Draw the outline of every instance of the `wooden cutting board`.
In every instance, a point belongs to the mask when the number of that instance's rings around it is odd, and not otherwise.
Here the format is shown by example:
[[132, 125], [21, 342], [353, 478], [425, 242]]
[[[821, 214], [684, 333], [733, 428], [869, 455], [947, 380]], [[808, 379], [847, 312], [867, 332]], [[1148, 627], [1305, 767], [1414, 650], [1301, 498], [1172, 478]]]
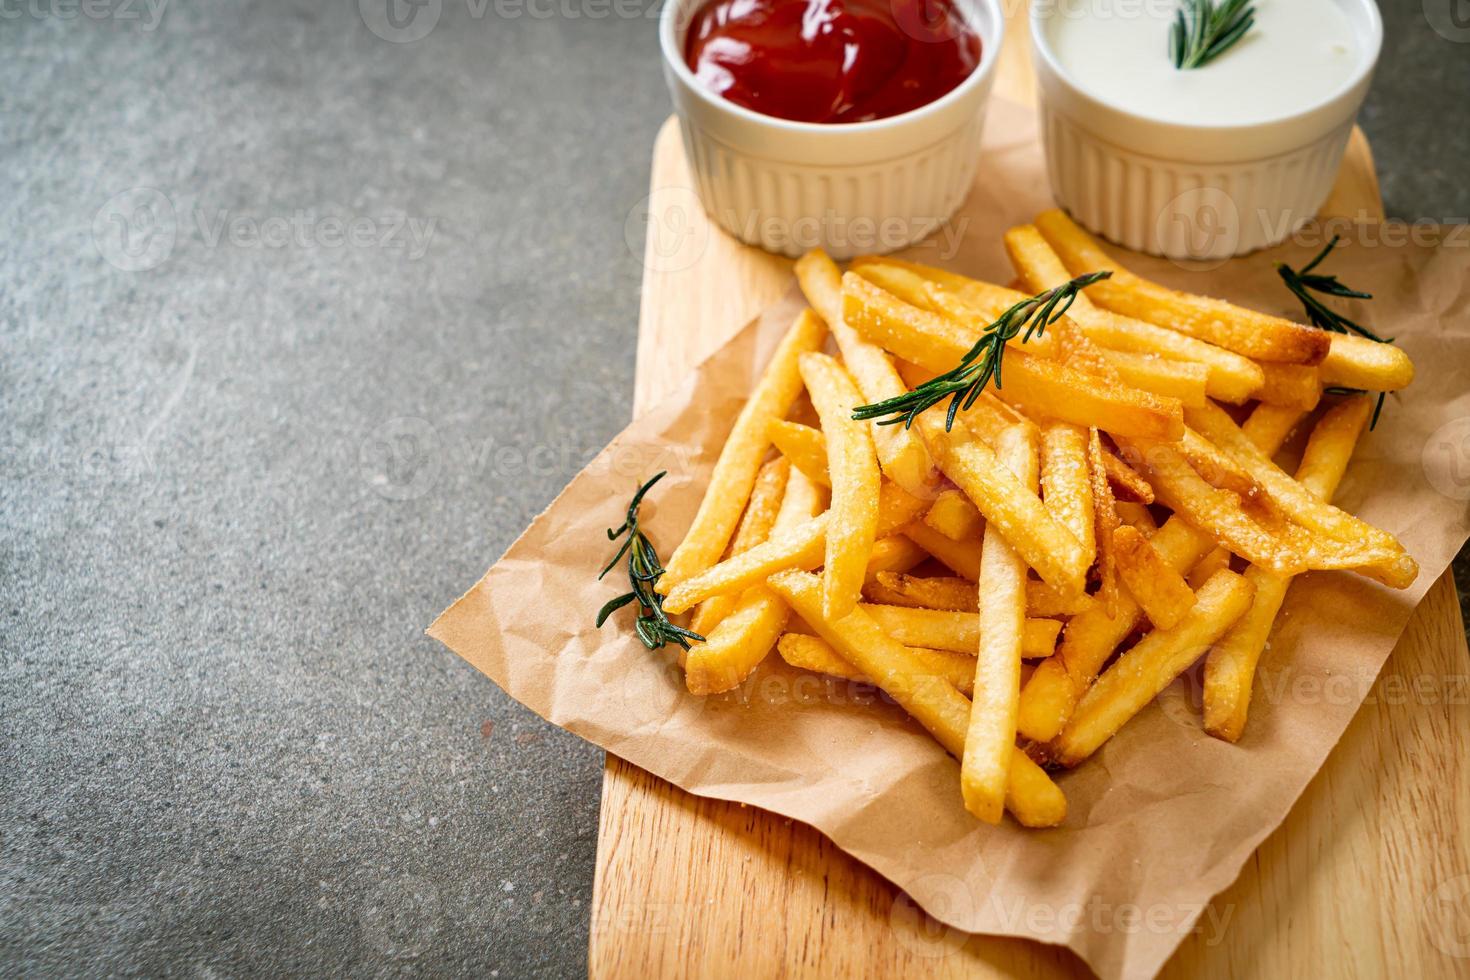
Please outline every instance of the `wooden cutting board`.
[[[1281, 828], [1264, 843], [1233, 886], [1214, 900], [1213, 919], [1226, 925], [1222, 939], [1206, 931], [1186, 939], [1163, 973], [1181, 977], [1306, 976], [1462, 976], [1470, 967], [1470, 820], [1470, 662], [1454, 584], [1448, 572], [1428, 592], [1395, 650], [1377, 688]], [[1068, 950], [1025, 941], [960, 935], [924, 917], [898, 889], [807, 826], [751, 807], [697, 798], [609, 754], [603, 790], [589, 948], [589, 975], [598, 978], [740, 976], [1089, 976], [1090, 970]], [[697, 363], [790, 287], [790, 262], [742, 245], [712, 227], [684, 188], [691, 187], [676, 124], [671, 118], [655, 141], [649, 210], [649, 238], [641, 305], [635, 414], [658, 401]], [[1356, 131], [1325, 215], [1382, 216], [1377, 181], [1367, 141]], [[999, 67], [997, 95], [1017, 101], [1035, 100], [1020, 11], [1011, 11], [1009, 39]], [[678, 261], [678, 244], [689, 236], [704, 236], [697, 262]]]

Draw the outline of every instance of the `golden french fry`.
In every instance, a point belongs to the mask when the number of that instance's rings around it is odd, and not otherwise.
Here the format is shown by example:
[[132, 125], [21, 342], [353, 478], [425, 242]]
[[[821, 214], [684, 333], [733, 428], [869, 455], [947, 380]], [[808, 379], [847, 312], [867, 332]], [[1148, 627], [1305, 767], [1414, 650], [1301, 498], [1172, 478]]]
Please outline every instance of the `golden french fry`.
[[[822, 616], [822, 587], [819, 579], [806, 572], [788, 571], [772, 577], [770, 584], [835, 652], [892, 697], [937, 739], [941, 746], [957, 758], [962, 758], [971, 702], [951, 684], [931, 672], [909, 650], [886, 635], [859, 607], [837, 622]], [[1065, 818], [1065, 799], [1050, 778], [1018, 748], [1013, 748], [1012, 771], [1016, 776], [1007, 786], [1006, 808], [1025, 826], [1055, 826]]]
[[[835, 263], [821, 250], [813, 250], [797, 261], [795, 271], [806, 298], [828, 324], [847, 368], [866, 402], [873, 403], [904, 394], [907, 390], [888, 355], [879, 347], [863, 339], [842, 318], [841, 273]], [[931, 497], [938, 475], [925, 446], [915, 433], [901, 426], [883, 426], [870, 421], [869, 428], [882, 472], [900, 486], [919, 497]]]
[[[1002, 384], [993, 390], [998, 398], [1026, 410], [1081, 425], [1095, 424], [1107, 431], [1169, 441], [1179, 438], [1182, 428], [1179, 400], [1166, 398], [1116, 383], [1102, 384], [1085, 373], [1012, 347], [1003, 359]], [[846, 322], [874, 344], [930, 370], [945, 372], [957, 366], [979, 337], [977, 333], [949, 319], [908, 304], [852, 272], [843, 278], [843, 311]]]
[[1230, 551], [1222, 547], [1216, 547], [1199, 560], [1188, 572], [1186, 579], [1189, 588], [1196, 591], [1216, 572], [1230, 567], [1231, 559]]
[[[790, 569], [813, 570], [823, 564], [828, 524], [832, 514], [828, 511], [802, 523], [788, 532], [774, 534], [770, 540], [728, 559], [681, 583], [668, 593], [663, 607], [670, 616], [683, 612], [709, 597], [729, 592], [740, 592], [778, 572]], [[884, 483], [879, 491], [877, 538], [885, 537], [917, 519], [924, 509], [924, 502], [891, 483]]]
[[[1245, 402], [1262, 386], [1263, 380], [1261, 369], [1248, 359], [1225, 349], [1163, 327], [1122, 316], [1094, 305], [1084, 293], [1078, 296], [1068, 311], [1069, 316], [1090, 340], [1109, 351], [1158, 356], [1200, 364], [1206, 369], [1205, 394], [1234, 403]], [[1058, 286], [1073, 276], [1036, 226], [1024, 225], [1012, 229], [1004, 236], [1007, 250], [1025, 287], [1034, 293]], [[1164, 394], [1175, 393], [1147, 388]], [[1129, 380], [1133, 384], [1146, 387], [1137, 381]]]
[[1329, 353], [1320, 366], [1321, 382], [1326, 385], [1354, 388], [1370, 391], [1386, 391], [1401, 390], [1413, 381], [1414, 367], [1407, 354], [1394, 344], [1378, 343], [1367, 338], [1333, 333]]
[[1270, 456], [1286, 441], [1306, 413], [1294, 407], [1261, 403], [1254, 408], [1243, 424], [1242, 429], [1255, 446]]
[[877, 575], [876, 580], [865, 589], [865, 595], [871, 603], [914, 608], [943, 610], [972, 613], [977, 611], [977, 595], [976, 580], [962, 577], [926, 577], [885, 572]]
[[[1307, 411], [1314, 409], [1320, 400], [1323, 387], [1318, 367], [1308, 365], [1263, 363], [1264, 383], [1255, 396], [1263, 403], [1276, 404]], [[1203, 407], [1203, 402], [1185, 406], [1187, 407]]]
[[[982, 638], [981, 622], [977, 612], [966, 612], [899, 605], [863, 603], [859, 606], [893, 638], [908, 646], [950, 650], [973, 656]], [[1015, 636], [1027, 660], [1049, 656], [1053, 652], [1061, 624], [1057, 619], [1023, 617], [1022, 626]], [[973, 592], [977, 587], [972, 583], [969, 587]]]
[[[1204, 726], [1210, 734], [1234, 743], [1241, 736], [1247, 719], [1255, 669], [1287, 591], [1291, 579], [1251, 565], [1243, 574], [1257, 589], [1250, 609], [1208, 654], [1204, 680]], [[1371, 399], [1361, 397], [1347, 400], [1329, 410], [1314, 429], [1297, 472], [1297, 480], [1312, 493], [1326, 501], [1333, 495], [1372, 410]]]
[[1158, 355], [1116, 351], [1100, 348], [1103, 356], [1113, 367], [1124, 384], [1153, 394], [1178, 400], [1184, 406], [1203, 405], [1207, 399], [1208, 370], [1204, 365], [1193, 362], [1166, 358]]
[[1112, 453], [1104, 449], [1102, 458], [1108, 480], [1117, 495], [1126, 500], [1146, 505], [1154, 502], [1153, 489], [1143, 477]]
[[1122, 581], [1154, 626], [1163, 629], [1171, 628], [1182, 620], [1194, 603], [1196, 596], [1182, 576], [1167, 563], [1136, 528], [1125, 524], [1118, 528], [1113, 537], [1117, 572]]
[[1129, 501], [1116, 501], [1114, 505], [1117, 515], [1122, 523], [1136, 528], [1146, 537], [1150, 536], [1158, 530], [1158, 526], [1152, 514], [1146, 505]]
[[1221, 300], [1177, 291], [1134, 275], [1109, 257], [1089, 235], [1060, 210], [1050, 210], [1036, 217], [1036, 226], [1073, 274], [1109, 270], [1113, 275], [1088, 288], [1091, 300], [1117, 313], [1173, 329], [1258, 361], [1307, 364], [1321, 363], [1332, 343], [1325, 332], [1237, 306]]
[[767, 426], [768, 437], [777, 450], [813, 482], [824, 487], [831, 487], [827, 468], [827, 441], [824, 433], [818, 429], [798, 423], [781, 419], [772, 419]]
[[1110, 483], [1107, 478], [1105, 459], [1098, 430], [1094, 428], [1089, 432], [1088, 455], [1088, 473], [1092, 488], [1097, 562], [1101, 584], [1098, 598], [1109, 611], [1117, 604], [1116, 563], [1114, 536], [1120, 524]]
[[[861, 683], [873, 683], [864, 674], [837, 654], [827, 642], [819, 637], [787, 632], [778, 640], [778, 650], [783, 659], [793, 666]], [[908, 647], [908, 652], [925, 671], [945, 679], [967, 696], [973, 690], [975, 658], [951, 651]]]
[[[774, 525], [784, 497], [791, 465], [784, 459], [779, 458], [766, 462], [760, 470], [749, 501], [728, 549], [729, 555], [738, 554], [767, 540]], [[732, 611], [738, 600], [738, 596], [726, 594], [708, 599], [696, 608], [689, 627], [693, 632], [706, 636]]]
[[999, 459], [994, 451], [959, 422], [952, 431], [945, 432], [942, 418], [925, 412], [916, 421], [940, 469], [970, 497], [987, 521], [987, 528], [994, 526], [1043, 580], [1068, 594], [1082, 593], [1090, 558], [1072, 534], [1049, 514], [1037, 495], [1027, 489]]
[[1173, 629], [1157, 629], [1148, 634], [1099, 677], [1079, 703], [1068, 724], [1052, 745], [1053, 756], [1062, 764], [1071, 768], [1087, 758], [1214, 644], [1249, 609], [1255, 589], [1247, 579], [1230, 571], [1219, 571], [1202, 587], [1190, 612]]
[[1043, 582], [1029, 578], [1027, 585], [1027, 604], [1028, 614], [1037, 617], [1069, 617], [1081, 614], [1094, 606], [1094, 599], [1086, 594], [1068, 595]]
[[975, 505], [958, 489], [947, 489], [938, 495], [923, 518], [924, 524], [956, 542], [978, 541], [983, 530], [984, 521]]
[[[987, 529], [983, 544], [978, 592], [978, 647], [972, 705], [961, 766], [961, 788], [966, 807], [975, 816], [992, 824], [1000, 822], [1015, 742], [1026, 603], [1027, 566], [998, 530]], [[1028, 491], [1034, 492], [1038, 484], [1038, 449], [1028, 429], [1016, 426], [1001, 437], [999, 451], [1001, 459]]]
[[876, 540], [869, 556], [865, 575], [864, 586], [865, 590], [873, 586], [880, 575], [905, 572], [920, 564], [930, 556], [918, 545], [902, 534], [895, 534]]
[[902, 530], [902, 534], [930, 555], [959, 575], [972, 580], [978, 580], [980, 558], [980, 539], [977, 537], [968, 541], [956, 541], [934, 530], [922, 522], [916, 522]]
[[1284, 512], [1301, 525], [1324, 536], [1362, 549], [1365, 565], [1348, 565], [1354, 570], [1396, 588], [1406, 588], [1417, 576], [1417, 564], [1392, 535], [1335, 507], [1297, 482], [1273, 463], [1229, 417], [1224, 411], [1215, 406], [1189, 410], [1191, 422], [1225, 454], [1257, 481]]
[[1043, 502], [1046, 508], [1078, 541], [1090, 565], [1096, 548], [1092, 487], [1089, 473], [1088, 438], [1086, 430], [1067, 423], [1054, 422], [1045, 424], [1041, 429], [1040, 480]]
[[[1115, 609], [1110, 613], [1100, 602], [1074, 615], [1064, 628], [1058, 652], [1040, 663], [1022, 689], [1017, 729], [1025, 737], [1041, 743], [1051, 742], [1064, 727], [1077, 703], [1116, 648], [1138, 625], [1143, 615], [1134, 598], [1126, 590], [1119, 595]], [[1176, 572], [1183, 572], [1197, 565], [1216, 545], [1211, 536], [1179, 517], [1171, 517], [1150, 539], [1150, 543]], [[1276, 453], [1291, 427], [1273, 423], [1258, 425], [1259, 449], [1268, 454]]]
[[803, 353], [819, 350], [827, 334], [820, 318], [806, 309], [787, 332], [740, 413], [714, 467], [706, 492], [687, 535], [666, 563], [665, 573], [655, 587], [665, 595], [676, 585], [714, 565], [724, 551], [742, 513], [770, 442], [766, 431], [769, 420], [784, 417], [803, 388], [797, 361]]
[[864, 401], [854, 381], [836, 360], [822, 353], [805, 353], [799, 359], [799, 369], [827, 437], [828, 470], [832, 488], [831, 518], [826, 536], [823, 579], [827, 615], [837, 619], [851, 610], [860, 596], [868, 555], [876, 539], [878, 490], [880, 485], [880, 472], [868, 424], [854, 420], [851, 415]]
[[[742, 591], [713, 596], [700, 605], [700, 612], [718, 603], [730, 605], [708, 633], [695, 629], [707, 637], [704, 643], [695, 643], [682, 659], [686, 674], [686, 685], [692, 694], [716, 694], [735, 687], [749, 675], [766, 655], [789, 618], [785, 603], [762, 584], [755, 584]], [[799, 471], [785, 466], [787, 478], [778, 509], [766, 537], [784, 535], [801, 526], [815, 515], [822, 503], [822, 491]], [[751, 550], [746, 546], [739, 553]]]

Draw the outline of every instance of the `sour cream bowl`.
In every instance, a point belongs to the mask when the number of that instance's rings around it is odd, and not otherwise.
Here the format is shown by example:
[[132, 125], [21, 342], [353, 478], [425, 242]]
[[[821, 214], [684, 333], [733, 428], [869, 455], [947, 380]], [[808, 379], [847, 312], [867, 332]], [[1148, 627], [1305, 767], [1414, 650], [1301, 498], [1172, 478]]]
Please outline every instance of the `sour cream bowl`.
[[713, 221], [742, 242], [793, 257], [820, 246], [836, 259], [897, 250], [921, 240], [949, 219], [967, 195], [975, 174], [986, 107], [1003, 38], [1004, 19], [999, 0], [955, 0], [955, 6], [981, 40], [981, 61], [953, 90], [918, 108], [885, 118], [852, 123], [811, 123], [778, 118], [738, 105], [709, 90], [697, 80], [684, 58], [686, 34], [700, 0], [669, 0], [661, 13], [660, 40], [665, 75], [677, 115], [696, 195]]
[[1279, 243], [1316, 214], [1331, 190], [1382, 44], [1382, 22], [1373, 0], [1257, 0], [1257, 24], [1241, 41], [1201, 69], [1179, 70], [1168, 57], [1168, 25], [1179, 0], [1035, 0], [1030, 21], [1040, 97], [1040, 116], [1050, 182], [1058, 203], [1091, 230], [1124, 247], [1181, 260], [1220, 260]]

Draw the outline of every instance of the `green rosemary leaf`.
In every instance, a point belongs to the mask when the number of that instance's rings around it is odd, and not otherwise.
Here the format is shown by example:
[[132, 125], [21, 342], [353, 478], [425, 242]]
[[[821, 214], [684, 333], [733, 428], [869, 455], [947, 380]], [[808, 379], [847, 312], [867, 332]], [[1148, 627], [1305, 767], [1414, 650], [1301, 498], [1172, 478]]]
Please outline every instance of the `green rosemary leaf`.
[[919, 414], [947, 399], [951, 401], [946, 416], [945, 429], [951, 429], [959, 412], [970, 408], [992, 379], [996, 388], [1002, 387], [1002, 362], [1007, 343], [1018, 336], [1025, 342], [1043, 334], [1045, 327], [1065, 314], [1081, 290], [1112, 275], [1109, 270], [1083, 275], [1013, 305], [985, 329], [982, 336], [953, 369], [901, 395], [856, 408], [852, 416], [856, 420], [875, 420], [879, 425], [901, 424], [909, 428]]
[[1234, 45], [1249, 32], [1254, 23], [1254, 9], [1248, 0], [1225, 0], [1217, 6], [1212, 0], [1181, 0], [1181, 5], [1170, 28], [1170, 53], [1176, 69], [1185, 70], [1202, 67]]

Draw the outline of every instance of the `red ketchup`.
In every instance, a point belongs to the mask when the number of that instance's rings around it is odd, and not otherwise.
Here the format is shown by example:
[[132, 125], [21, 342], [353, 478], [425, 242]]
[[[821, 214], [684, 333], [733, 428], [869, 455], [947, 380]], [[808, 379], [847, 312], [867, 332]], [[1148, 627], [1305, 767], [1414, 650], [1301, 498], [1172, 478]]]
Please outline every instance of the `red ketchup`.
[[693, 17], [685, 42], [685, 61], [703, 87], [741, 106], [776, 118], [815, 123], [855, 123], [894, 116], [926, 105], [954, 89], [975, 70], [981, 60], [981, 41], [951, 0], [706, 0]]

